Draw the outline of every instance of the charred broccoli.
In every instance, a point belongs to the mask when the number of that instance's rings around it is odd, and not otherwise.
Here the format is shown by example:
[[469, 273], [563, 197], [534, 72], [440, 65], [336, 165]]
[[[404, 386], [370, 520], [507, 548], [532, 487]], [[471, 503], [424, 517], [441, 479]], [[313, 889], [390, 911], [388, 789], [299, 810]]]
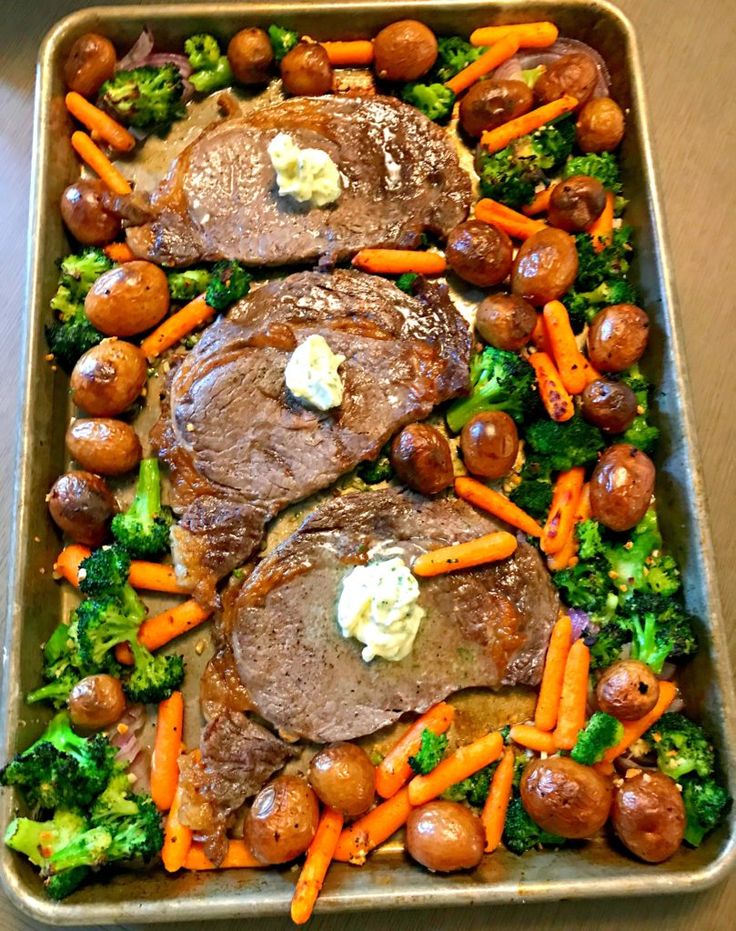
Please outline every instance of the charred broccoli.
[[678, 712], [666, 712], [644, 736], [656, 751], [658, 764], [661, 771], [676, 780], [689, 773], [695, 773], [704, 780], [713, 773], [715, 760], [713, 747], [704, 730], [698, 725]]
[[191, 268], [183, 271], [173, 271], [167, 273], [168, 282], [171, 299], [179, 301], [190, 301], [200, 294], [205, 292], [210, 282], [211, 276], [209, 269], [203, 268]]
[[458, 36], [437, 37], [438, 50], [437, 58], [430, 74], [432, 80], [444, 84], [473, 62], [477, 60], [486, 48], [473, 46], [466, 40]]
[[569, 158], [564, 166], [562, 174], [564, 179], [577, 175], [583, 175], [595, 178], [600, 181], [603, 187], [615, 194], [621, 193], [622, 188], [617, 160], [614, 155], [609, 152], [598, 154], [591, 153]]
[[112, 534], [116, 541], [131, 557], [144, 559], [160, 557], [170, 549], [169, 537], [170, 529], [174, 521], [171, 510], [161, 504], [161, 484], [159, 464], [155, 457], [141, 460], [135, 496], [129, 508], [124, 512], [114, 516], [111, 525]]
[[275, 60], [279, 63], [289, 51], [296, 46], [299, 41], [299, 34], [295, 31], [272, 23], [267, 30], [273, 51]]
[[405, 102], [415, 107], [431, 120], [438, 122], [446, 121], [451, 116], [455, 100], [455, 95], [453, 91], [441, 83], [421, 83], [413, 82], [408, 84], [403, 88], [401, 96]]
[[565, 839], [544, 830], [531, 819], [524, 808], [520, 797], [511, 798], [507, 811], [503, 835], [503, 842], [507, 849], [516, 854], [520, 855], [533, 848], [541, 846], [561, 846], [567, 843]]
[[491, 781], [497, 765], [495, 763], [485, 767], [458, 783], [453, 784], [450, 788], [443, 793], [443, 797], [452, 801], [467, 801], [472, 807], [482, 808], [489, 793]]
[[579, 266], [574, 288], [576, 292], [588, 292], [596, 289], [602, 284], [625, 276], [629, 268], [628, 257], [632, 250], [632, 231], [630, 227], [621, 227], [614, 230], [612, 242], [599, 252], [595, 249], [592, 237], [585, 232], [575, 235]]
[[650, 396], [651, 386], [647, 379], [642, 375], [637, 364], [622, 374], [619, 378], [633, 390], [637, 400], [638, 413], [631, 425], [620, 437], [621, 442], [629, 443], [648, 453], [652, 451], [656, 444], [659, 437], [659, 429], [649, 421], [650, 407]]
[[61, 623], [54, 630], [43, 649], [43, 678], [47, 684], [27, 694], [26, 703], [31, 704], [46, 700], [58, 709], [66, 705], [69, 693], [76, 683], [84, 676], [74, 640], [69, 625]]
[[509, 496], [514, 503], [539, 521], [545, 522], [552, 502], [552, 471], [550, 465], [543, 458], [533, 455], [531, 451], [527, 448], [525, 461], [520, 473], [521, 482], [511, 492]]
[[176, 120], [185, 115], [185, 107], [182, 101], [184, 87], [180, 71], [175, 64], [169, 62], [157, 67], [146, 65], [130, 70], [120, 70], [101, 86], [98, 101], [99, 105], [124, 125], [143, 130], [165, 130]]
[[232, 260], [223, 260], [215, 264], [211, 273], [211, 278], [206, 290], [205, 299], [207, 304], [219, 312], [226, 310], [231, 304], [239, 300], [248, 293], [252, 277], [239, 262]]
[[531, 450], [546, 463], [553, 472], [568, 470], [576, 466], [586, 465], [596, 459], [599, 451], [604, 447], [605, 441], [601, 430], [576, 416], [565, 422], [561, 423], [545, 418], [530, 424], [525, 433], [525, 439]]
[[730, 807], [731, 799], [727, 790], [710, 777], [702, 778], [689, 774], [681, 779], [683, 803], [685, 807], [686, 819], [685, 841], [692, 846], [698, 847], [705, 836], [713, 830], [720, 822]]
[[631, 657], [646, 663], [657, 673], [661, 672], [665, 661], [684, 658], [697, 652], [697, 644], [693, 625], [694, 619], [676, 599], [655, 594], [636, 592], [632, 597], [622, 601], [619, 607], [620, 622], [623, 627], [631, 632]]
[[579, 333], [586, 324], [591, 323], [596, 314], [603, 308], [614, 304], [625, 303], [638, 304], [638, 294], [634, 286], [624, 279], [620, 278], [604, 281], [593, 290], [585, 292], [580, 292], [573, 289], [566, 294], [564, 300], [574, 331]]
[[445, 734], [437, 734], [427, 728], [422, 731], [420, 747], [416, 754], [410, 756], [408, 762], [414, 772], [420, 774], [427, 774], [439, 764], [443, 757], [449, 740]]
[[596, 711], [591, 716], [584, 729], [579, 732], [574, 746], [570, 754], [572, 759], [581, 764], [589, 766], [601, 761], [606, 750], [616, 745], [621, 739], [624, 732], [623, 725], [614, 717], [604, 712]]

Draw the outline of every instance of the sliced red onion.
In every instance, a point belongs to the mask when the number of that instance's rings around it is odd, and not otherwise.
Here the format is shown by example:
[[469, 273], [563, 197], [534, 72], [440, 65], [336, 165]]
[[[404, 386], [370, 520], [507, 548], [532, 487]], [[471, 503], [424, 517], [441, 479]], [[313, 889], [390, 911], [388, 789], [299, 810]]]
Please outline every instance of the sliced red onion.
[[656, 677], [661, 680], [671, 680], [675, 673], [677, 668], [675, 664], [670, 662], [664, 662], [661, 672]]
[[183, 79], [188, 78], [192, 73], [193, 69], [189, 60], [186, 56], [178, 53], [161, 52], [157, 52], [148, 55], [142, 64], [153, 67], [160, 67], [169, 63], [176, 65]]
[[572, 638], [573, 642], [584, 635], [588, 635], [591, 622], [589, 614], [581, 609], [572, 608], [567, 611], [572, 624]]
[[668, 712], [682, 712], [685, 708], [685, 702], [681, 695], [677, 695], [670, 704], [666, 710]]
[[154, 40], [152, 32], [146, 27], [125, 56], [117, 62], [115, 71], [130, 70], [143, 65], [147, 57], [152, 53], [154, 45]]
[[183, 77], [182, 81], [183, 85], [182, 102], [186, 103], [194, 96], [195, 90], [194, 85], [189, 81]]
[[590, 46], [577, 40], [568, 38], [560, 38], [552, 45], [543, 49], [523, 49], [492, 72], [492, 78], [511, 80], [520, 79], [522, 71], [533, 69], [541, 65], [548, 67], [565, 55], [575, 52], [587, 54], [594, 60], [598, 73], [598, 79], [592, 97], [608, 96], [610, 84], [610, 75], [604, 60], [598, 52]]

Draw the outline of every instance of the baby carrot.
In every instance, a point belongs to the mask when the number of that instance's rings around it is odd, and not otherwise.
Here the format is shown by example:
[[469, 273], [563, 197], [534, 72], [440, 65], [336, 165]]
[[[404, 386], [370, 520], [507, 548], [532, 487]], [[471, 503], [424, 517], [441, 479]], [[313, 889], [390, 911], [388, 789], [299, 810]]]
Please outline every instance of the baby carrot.
[[551, 185], [536, 194], [531, 202], [521, 208], [524, 215], [531, 217], [547, 212], [549, 208], [551, 193], [554, 185]]
[[91, 550], [84, 546], [77, 544], [70, 544], [61, 551], [54, 564], [53, 569], [55, 576], [63, 577], [74, 586], [78, 588], [79, 582], [79, 570], [82, 562], [91, 555]]
[[475, 218], [498, 227], [514, 238], [525, 239], [545, 228], [547, 224], [542, 221], [527, 217], [489, 198], [483, 198], [475, 205]]
[[446, 259], [437, 253], [396, 249], [361, 249], [352, 260], [352, 264], [357, 268], [374, 274], [395, 275], [407, 273], [414, 273], [428, 275], [438, 275], [444, 273], [446, 269]]
[[373, 61], [374, 56], [373, 43], [369, 40], [354, 40], [350, 41], [327, 41], [320, 43], [325, 49], [331, 64], [336, 67], [357, 67], [370, 65]]
[[547, 559], [547, 564], [550, 571], [556, 571], [570, 567], [576, 564], [579, 545], [575, 531], [576, 525], [580, 522], [587, 519], [591, 516], [589, 483], [585, 483], [581, 492], [575, 514], [573, 525], [562, 547], [557, 553], [549, 555]]
[[548, 353], [542, 351], [531, 354], [528, 360], [534, 368], [537, 375], [538, 388], [542, 402], [550, 417], [557, 422], [564, 422], [572, 418], [574, 414], [574, 406], [571, 397], [563, 385], [560, 375]]
[[615, 202], [614, 195], [610, 192], [606, 192], [606, 204], [600, 216], [592, 223], [587, 232], [592, 237], [594, 249], [598, 252], [600, 252], [611, 243], [613, 232], [614, 206]]
[[481, 816], [481, 821], [484, 828], [486, 839], [485, 853], [491, 853], [496, 849], [501, 841], [508, 805], [511, 797], [514, 771], [514, 753], [512, 749], [507, 748], [493, 775], [489, 792]]
[[[205, 622], [211, 615], [211, 609], [203, 608], [195, 599], [190, 599], [170, 609], [166, 610], [143, 621], [138, 630], [138, 641], [150, 651], [154, 651], [179, 636]], [[116, 646], [115, 653], [119, 662], [129, 665], [133, 663], [133, 655], [127, 643], [121, 643]]]
[[540, 312], [537, 316], [537, 320], [530, 340], [533, 346], [539, 351], [549, 354], [549, 350], [544, 323], [543, 315]]
[[121, 264], [136, 259], [135, 255], [126, 243], [119, 243], [111, 243], [104, 247], [103, 251], [111, 261]]
[[515, 536], [504, 531], [497, 531], [466, 542], [439, 548], [421, 555], [415, 561], [412, 567], [413, 572], [420, 577], [430, 577], [505, 559], [514, 553], [518, 544]]
[[175, 690], [170, 697], [159, 702], [154, 750], [152, 758], [150, 786], [152, 799], [161, 811], [166, 811], [171, 808], [176, 791], [179, 773], [178, 759], [182, 746], [184, 705], [182, 693]]
[[164, 867], [167, 872], [175, 872], [184, 866], [187, 857], [192, 844], [192, 831], [179, 821], [179, 814], [182, 797], [182, 789], [178, 786], [166, 819], [164, 833], [164, 841], [161, 856]]
[[508, 35], [514, 36], [517, 40], [520, 48], [543, 48], [552, 45], [558, 37], [558, 29], [552, 22], [543, 21], [530, 23], [485, 27], [478, 28], [471, 33], [470, 43], [475, 46], [487, 46]]
[[501, 755], [503, 748], [503, 740], [499, 731], [493, 731], [469, 744], [460, 747], [453, 753], [445, 758], [428, 774], [415, 776], [408, 786], [408, 799], [412, 806], [421, 805], [438, 796], [452, 785], [465, 779], [496, 760]]
[[262, 863], [255, 858], [244, 840], [240, 839], [229, 839], [227, 849], [222, 861], [217, 866], [207, 857], [201, 843], [193, 842], [184, 859], [183, 866], [186, 870], [197, 871], [234, 868], [252, 868], [263, 867]]
[[584, 482], [585, 471], [583, 467], [575, 467], [566, 471], [559, 473], [554, 486], [552, 503], [544, 528], [540, 544], [542, 551], [549, 556], [559, 552], [572, 530], [577, 509]]
[[566, 660], [562, 691], [559, 705], [557, 725], [554, 734], [555, 742], [558, 749], [572, 749], [576, 742], [580, 730], [584, 727], [588, 688], [588, 677], [590, 661], [590, 650], [580, 638], [571, 647]]
[[468, 89], [482, 77], [496, 68], [515, 54], [519, 47], [518, 41], [514, 36], [506, 35], [501, 37], [477, 59], [444, 84], [457, 95]]
[[481, 144], [488, 152], [493, 153], [500, 151], [516, 139], [529, 134], [561, 116], [575, 109], [579, 103], [576, 98], [565, 94], [560, 98], [505, 123], [491, 130], [485, 131], [481, 137]]
[[560, 301], [550, 301], [543, 307], [543, 318], [547, 344], [566, 390], [572, 395], [581, 394], [587, 383], [585, 368], [586, 360], [578, 348], [566, 308]]
[[572, 632], [572, 624], [568, 615], [562, 614], [558, 619], [551, 632], [534, 718], [535, 726], [541, 731], [551, 731], [556, 725], [559, 704], [562, 690], [566, 660], [571, 646]]
[[677, 688], [672, 682], [662, 679], [659, 683], [659, 698], [653, 709], [645, 716], [637, 720], [623, 722], [624, 733], [619, 743], [607, 750], [603, 758], [603, 762], [610, 763], [623, 753], [660, 719], [677, 695]]
[[457, 496], [530, 535], [539, 537], [542, 533], [542, 527], [533, 518], [502, 494], [492, 489], [473, 478], [462, 476], [455, 479], [455, 491]]
[[174, 567], [170, 565], [140, 560], [132, 560], [129, 575], [129, 582], [134, 588], [173, 594], [184, 594], [188, 592], [178, 581]]
[[215, 311], [206, 301], [204, 294], [199, 296], [162, 322], [157, 328], [142, 341], [141, 348], [147, 358], [152, 359], [156, 357], [179, 342], [192, 331], [206, 322], [214, 315]]
[[513, 726], [510, 730], [510, 738], [519, 745], [538, 752], [543, 752], [551, 754], [557, 750], [554, 734], [549, 732], [540, 730], [536, 727], [530, 725], [520, 724]]
[[291, 906], [291, 919], [297, 925], [305, 924], [311, 916], [318, 896], [322, 888], [326, 874], [335, 852], [343, 824], [343, 814], [327, 806], [323, 811], [314, 837], [308, 849], [305, 861], [293, 895]]
[[440, 702], [432, 707], [418, 718], [402, 735], [376, 768], [376, 791], [384, 798], [390, 798], [412, 777], [413, 771], [408, 761], [409, 757], [417, 753], [421, 744], [422, 733], [426, 729], [437, 735], [447, 731], [454, 718], [454, 707], [444, 702]]
[[391, 837], [406, 821], [412, 809], [408, 787], [404, 787], [390, 798], [381, 803], [347, 827], [341, 833], [333, 856], [335, 860], [361, 865], [365, 862], [368, 853]]
[[88, 101], [81, 94], [74, 92], [68, 92], [65, 98], [65, 104], [70, 113], [89, 130], [94, 131], [101, 140], [106, 142], [116, 150], [127, 152], [132, 150], [135, 146], [136, 140], [128, 130], [103, 111]]
[[79, 131], [72, 133], [71, 140], [72, 146], [80, 157], [99, 177], [108, 188], [115, 193], [121, 195], [130, 194], [133, 190], [128, 182], [102, 151], [98, 147], [86, 133]]

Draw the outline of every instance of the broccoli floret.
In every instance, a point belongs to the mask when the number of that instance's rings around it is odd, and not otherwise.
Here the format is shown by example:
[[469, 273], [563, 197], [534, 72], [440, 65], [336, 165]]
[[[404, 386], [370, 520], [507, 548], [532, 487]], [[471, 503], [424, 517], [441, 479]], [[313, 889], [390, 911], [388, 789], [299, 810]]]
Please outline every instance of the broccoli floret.
[[49, 897], [56, 901], [59, 901], [67, 897], [78, 888], [87, 878], [92, 870], [84, 865], [53, 874], [45, 879], [44, 887]]
[[211, 279], [206, 290], [205, 300], [207, 304], [219, 312], [226, 310], [231, 304], [239, 300], [248, 293], [252, 277], [239, 262], [232, 260], [223, 260], [215, 264], [212, 270]]
[[190, 75], [188, 79], [198, 93], [208, 94], [232, 85], [234, 77], [227, 55], [220, 55], [214, 68], [195, 71]]
[[562, 471], [593, 462], [605, 444], [602, 432], [596, 427], [586, 422], [578, 415], [565, 422], [559, 423], [548, 418], [531, 424], [527, 429], [525, 436], [526, 442], [533, 451], [547, 461], [552, 471]]
[[41, 701], [47, 701], [57, 708], [63, 707], [73, 686], [82, 678], [81, 663], [69, 625], [61, 623], [55, 629], [45, 645], [43, 652], [43, 674], [45, 685], [29, 693], [26, 697], [26, 702], [31, 704]]
[[566, 843], [566, 839], [545, 831], [531, 819], [524, 808], [520, 797], [511, 798], [507, 811], [503, 834], [503, 842], [507, 849], [515, 854], [520, 855], [533, 848], [541, 846], [561, 846]]
[[176, 65], [170, 62], [159, 67], [143, 66], [130, 70], [120, 70], [101, 86], [98, 102], [100, 106], [125, 125], [143, 130], [168, 128], [172, 122], [184, 116], [186, 111], [181, 99], [184, 87], [180, 72]]
[[[103, 273], [113, 268], [114, 264], [99, 247], [86, 247], [81, 253], [68, 255], [60, 261], [59, 286], [66, 289], [66, 293], [61, 299], [63, 306], [67, 306], [66, 301], [66, 294], [71, 302], [83, 302], [92, 286]], [[55, 306], [55, 299], [51, 300], [52, 309], [63, 309]]]
[[455, 100], [455, 95], [453, 91], [441, 83], [434, 83], [430, 84], [412, 82], [403, 88], [401, 96], [405, 102], [415, 107], [431, 120], [438, 122], [446, 121], [452, 113]]
[[669, 659], [680, 659], [693, 654], [698, 650], [693, 627], [693, 618], [677, 599], [646, 592], [635, 592], [620, 603], [619, 609], [622, 625], [632, 632], [631, 656], [649, 665], [657, 673], [661, 671], [665, 661]]
[[203, 268], [191, 268], [183, 271], [167, 273], [168, 282], [171, 299], [179, 301], [188, 301], [205, 292], [210, 282], [211, 275], [209, 269]]
[[436, 734], [427, 728], [422, 731], [420, 748], [415, 755], [410, 756], [408, 762], [414, 772], [420, 774], [427, 774], [441, 762], [449, 741], [445, 734]]
[[622, 227], [614, 230], [612, 242], [599, 252], [595, 250], [592, 237], [586, 233], [580, 233], [575, 236], [579, 265], [574, 288], [578, 292], [588, 292], [594, 290], [603, 283], [625, 276], [629, 268], [628, 257], [632, 250], [632, 227]]
[[111, 525], [112, 534], [116, 541], [131, 557], [148, 559], [162, 556], [170, 549], [169, 532], [174, 521], [171, 510], [161, 504], [161, 484], [159, 464], [155, 457], [141, 460], [135, 496], [130, 506], [125, 512], [114, 516]]
[[296, 46], [299, 41], [299, 34], [295, 31], [272, 23], [267, 30], [276, 62], [280, 62], [289, 51]]
[[77, 312], [63, 320], [55, 320], [45, 326], [45, 336], [49, 350], [63, 370], [67, 372], [71, 371], [79, 358], [90, 349], [97, 345], [105, 338], [103, 334], [92, 326], [84, 312], [83, 306], [79, 306]]
[[393, 476], [394, 472], [388, 452], [388, 447], [384, 447], [377, 459], [373, 461], [366, 461], [359, 464], [357, 471], [358, 476], [365, 484], [371, 485], [390, 480]]
[[630, 443], [643, 451], [648, 453], [652, 451], [659, 437], [659, 429], [649, 421], [650, 407], [650, 394], [651, 386], [647, 379], [643, 376], [637, 364], [621, 375], [620, 380], [629, 386], [635, 393], [639, 412], [631, 425], [620, 437], [620, 442]]
[[413, 294], [414, 288], [414, 284], [420, 276], [416, 273], [409, 272], [401, 274], [397, 279], [395, 283], [398, 288], [408, 294]]
[[495, 763], [485, 767], [462, 781], [454, 784], [443, 794], [443, 798], [453, 801], [466, 801], [473, 807], [480, 808], [484, 805], [490, 789], [491, 781], [497, 765]]
[[44, 867], [53, 854], [64, 847], [77, 835], [89, 828], [86, 820], [78, 811], [59, 809], [49, 821], [37, 821], [27, 818], [16, 818], [9, 824], [4, 837], [5, 844], [12, 849], [23, 854], [36, 866]]
[[551, 483], [546, 480], [523, 480], [509, 495], [511, 501], [538, 521], [545, 521], [551, 505], [553, 493]]
[[574, 331], [579, 333], [586, 324], [591, 323], [596, 314], [604, 307], [621, 303], [627, 303], [638, 304], [638, 294], [634, 286], [624, 279], [613, 279], [601, 283], [596, 289], [586, 292], [579, 292], [573, 289], [566, 294], [564, 300]]
[[540, 65], [535, 68], [527, 69], [522, 69], [521, 74], [521, 79], [529, 88], [533, 88], [538, 80], [545, 71], [546, 69], [544, 65]]
[[458, 36], [438, 37], [437, 41], [438, 49], [437, 59], [430, 73], [433, 80], [443, 83], [448, 81], [471, 63], [477, 60], [486, 49], [482, 47], [474, 47], [466, 40]]
[[101, 547], [81, 562], [79, 572], [79, 588], [83, 594], [91, 596], [111, 596], [117, 598], [122, 596], [127, 585], [130, 568], [130, 556], [125, 548], [116, 544]]
[[656, 750], [658, 766], [662, 772], [676, 780], [689, 773], [695, 773], [703, 779], [711, 775], [714, 768], [714, 750], [704, 730], [698, 725], [678, 712], [666, 712], [644, 736]]
[[615, 194], [621, 193], [622, 188], [617, 160], [609, 151], [601, 154], [587, 154], [573, 157], [568, 160], [563, 169], [563, 178], [568, 178], [577, 175], [583, 175], [593, 177], [600, 181], [603, 187]]
[[[553, 576], [554, 583], [560, 592], [563, 600], [568, 606], [577, 608], [596, 615], [607, 617], [615, 610], [616, 596], [611, 591], [610, 579], [607, 573], [607, 568], [602, 560], [581, 560], [575, 566], [555, 572]], [[609, 603], [612, 597], [613, 604]]]
[[180, 655], [158, 655], [154, 657], [146, 650], [139, 650], [131, 642], [136, 664], [134, 670], [124, 685], [125, 693], [133, 703], [158, 703], [170, 697], [172, 693], [180, 688], [184, 679], [185, 671], [184, 658]]
[[591, 670], [604, 669], [611, 665], [619, 659], [623, 648], [630, 638], [630, 633], [621, 626], [615, 618], [602, 625], [598, 633], [592, 637], [585, 640], [590, 649], [591, 655]]
[[187, 56], [194, 71], [214, 69], [217, 65], [221, 52], [217, 39], [213, 35], [201, 33], [189, 37], [184, 44], [184, 51]]
[[595, 711], [582, 731], [578, 733], [575, 745], [571, 751], [571, 758], [581, 764], [590, 766], [601, 761], [606, 750], [616, 745], [621, 739], [624, 732], [623, 725], [615, 717], [603, 712]]
[[686, 828], [684, 838], [687, 843], [695, 847], [699, 846], [705, 836], [718, 825], [730, 807], [731, 800], [728, 791], [711, 778], [700, 779], [694, 776], [687, 776], [681, 779], [682, 795], [686, 816]]
[[452, 432], [458, 433], [470, 418], [481, 411], [495, 410], [506, 411], [516, 422], [521, 422], [534, 412], [538, 403], [534, 371], [529, 363], [516, 353], [488, 346], [480, 353], [472, 357], [470, 365], [471, 392], [469, 397], [460, 399], [451, 404], [446, 413], [447, 423]]
[[52, 720], [43, 735], [27, 749], [17, 755], [0, 772], [0, 784], [19, 786], [31, 806], [46, 809], [61, 807], [71, 808], [88, 804], [105, 787], [112, 769], [115, 750], [103, 735], [84, 739], [73, 732], [68, 712], [62, 710]]

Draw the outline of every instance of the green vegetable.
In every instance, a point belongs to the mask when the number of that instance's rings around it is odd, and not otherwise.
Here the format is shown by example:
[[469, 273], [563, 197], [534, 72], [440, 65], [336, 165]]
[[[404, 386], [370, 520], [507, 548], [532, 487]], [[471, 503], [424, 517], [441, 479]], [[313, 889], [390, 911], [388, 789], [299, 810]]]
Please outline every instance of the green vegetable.
[[681, 779], [682, 795], [686, 816], [686, 828], [684, 838], [687, 843], [695, 847], [699, 846], [705, 836], [713, 830], [722, 820], [731, 805], [731, 799], [727, 790], [710, 777], [702, 779], [696, 776], [688, 775]]
[[280, 62], [284, 57], [299, 41], [299, 35], [296, 31], [280, 26], [274, 24], [269, 26], [267, 31], [269, 36], [276, 61]]
[[73, 867], [62, 872], [53, 874], [46, 879], [44, 885], [46, 891], [50, 898], [56, 901], [60, 901], [68, 896], [78, 888], [87, 878], [91, 872], [90, 868], [86, 866]]
[[409, 757], [408, 762], [415, 773], [425, 775], [433, 770], [441, 761], [449, 741], [445, 734], [436, 734], [427, 728], [422, 731], [420, 747], [416, 754]]
[[398, 288], [406, 293], [411, 294], [413, 293], [415, 281], [420, 277], [417, 273], [408, 272], [402, 274], [397, 278], [395, 283]]
[[209, 34], [202, 33], [191, 36], [184, 42], [184, 51], [187, 56], [192, 67], [195, 71], [216, 69], [221, 53], [220, 47], [216, 38]]
[[172, 63], [167, 63], [159, 67], [144, 66], [130, 70], [120, 70], [102, 85], [99, 95], [99, 105], [124, 125], [144, 130], [156, 129], [165, 130], [176, 120], [185, 115], [185, 107], [181, 100], [184, 87], [179, 69]]
[[552, 501], [552, 471], [548, 462], [541, 457], [536, 456], [527, 447], [525, 461], [520, 473], [521, 482], [510, 494], [510, 499], [537, 520], [542, 522], [546, 520]]
[[520, 855], [533, 848], [541, 846], [561, 846], [567, 843], [565, 839], [544, 830], [531, 819], [524, 808], [520, 797], [511, 798], [507, 811], [503, 835], [503, 842], [507, 849], [516, 854]]
[[38, 821], [23, 817], [13, 819], [7, 827], [4, 838], [5, 844], [12, 849], [23, 854], [36, 866], [44, 867], [54, 853], [67, 845], [74, 837], [87, 829], [89, 823], [78, 811], [58, 809], [50, 820]]
[[437, 41], [438, 47], [438, 53], [436, 61], [430, 73], [433, 80], [444, 84], [470, 64], [475, 61], [486, 51], [486, 47], [474, 47], [466, 40], [458, 36], [438, 37]]
[[564, 302], [568, 312], [572, 326], [575, 332], [580, 332], [586, 324], [590, 324], [598, 312], [605, 307], [615, 304], [624, 303], [638, 304], [638, 295], [636, 290], [626, 279], [612, 279], [602, 283], [595, 289], [585, 292], [579, 292], [572, 288], [565, 296]]
[[391, 479], [394, 475], [394, 471], [389, 458], [388, 447], [384, 447], [377, 459], [373, 461], [366, 461], [359, 464], [357, 471], [358, 477], [364, 482], [369, 485], [377, 484]]
[[119, 545], [101, 547], [80, 563], [79, 582], [80, 590], [83, 594], [93, 596], [108, 596], [121, 599], [137, 597], [127, 582], [130, 569], [130, 557], [127, 551]]
[[401, 94], [402, 100], [415, 107], [431, 120], [439, 122], [446, 121], [451, 116], [455, 100], [455, 94], [451, 89], [440, 83], [429, 84], [412, 82], [404, 87]]
[[577, 277], [574, 285], [576, 292], [588, 292], [594, 290], [604, 283], [625, 276], [629, 268], [628, 258], [632, 250], [632, 231], [630, 227], [614, 229], [612, 242], [599, 252], [595, 250], [591, 236], [586, 233], [580, 233], [575, 236], [579, 264]]
[[81, 669], [81, 663], [69, 625], [61, 623], [55, 629], [49, 638], [43, 650], [43, 678], [47, 684], [27, 694], [26, 703], [31, 704], [45, 700], [57, 709], [66, 705], [69, 693], [74, 686], [84, 675]]
[[620, 380], [629, 385], [636, 395], [637, 404], [642, 413], [637, 415], [629, 428], [620, 436], [619, 441], [632, 444], [645, 452], [650, 453], [656, 445], [659, 437], [659, 429], [649, 421], [650, 411], [650, 399], [651, 386], [641, 373], [637, 364], [621, 375]]
[[517, 423], [527, 419], [538, 407], [538, 396], [536, 392], [534, 371], [528, 362], [516, 353], [487, 346], [482, 352], [473, 356], [470, 363], [471, 394], [454, 402], [448, 408], [446, 416], [448, 427], [457, 434], [469, 419], [479, 412], [493, 410], [506, 411]]
[[521, 79], [528, 87], [533, 88], [538, 80], [545, 71], [546, 69], [544, 65], [540, 65], [532, 69], [522, 69], [521, 74]]
[[444, 798], [453, 801], [466, 801], [475, 808], [482, 808], [489, 793], [491, 781], [497, 765], [496, 763], [485, 767], [462, 781], [453, 785], [443, 794]]
[[158, 458], [150, 458], [141, 460], [135, 496], [129, 508], [124, 512], [114, 516], [111, 525], [112, 534], [116, 541], [131, 557], [147, 559], [159, 557], [168, 552], [170, 546], [169, 533], [174, 520], [171, 510], [161, 504], [161, 484]]
[[607, 668], [619, 659], [623, 648], [630, 638], [630, 633], [614, 621], [603, 626], [590, 647], [591, 655], [591, 666], [593, 670]]
[[619, 194], [622, 188], [617, 160], [610, 152], [599, 154], [587, 154], [569, 158], [564, 166], [562, 175], [564, 179], [577, 175], [583, 175], [593, 177], [600, 181], [603, 187], [615, 194]]
[[609, 617], [615, 610], [619, 599], [611, 589], [611, 583], [606, 566], [602, 560], [580, 560], [575, 566], [553, 573], [553, 580], [564, 602], [570, 607], [578, 608], [600, 617]]
[[211, 277], [210, 269], [202, 268], [191, 268], [183, 271], [176, 271], [168, 272], [167, 276], [170, 294], [172, 300], [188, 302], [207, 290]]
[[687, 613], [679, 601], [670, 597], [638, 592], [620, 604], [621, 625], [632, 632], [631, 657], [646, 663], [657, 673], [661, 671], [666, 660], [684, 658], [698, 652], [693, 626], [694, 617]]
[[579, 732], [575, 745], [570, 754], [572, 759], [581, 764], [590, 766], [601, 761], [606, 750], [616, 745], [622, 738], [624, 731], [622, 723], [612, 716], [603, 712], [595, 711], [583, 730]]
[[226, 55], [220, 55], [214, 68], [192, 72], [188, 79], [198, 93], [208, 94], [232, 85], [234, 81], [234, 76]]
[[709, 777], [713, 771], [715, 762], [713, 748], [704, 730], [699, 726], [678, 712], [666, 712], [643, 737], [655, 748], [659, 769], [667, 775], [676, 780], [689, 773], [695, 773], [703, 779]]
[[583, 466], [595, 461], [599, 452], [606, 444], [601, 431], [577, 415], [565, 422], [559, 423], [548, 418], [533, 422], [526, 430], [525, 439], [532, 452], [542, 459], [552, 472], [565, 471], [577, 466]]
[[231, 304], [239, 300], [248, 293], [252, 277], [237, 260], [224, 260], [216, 263], [212, 269], [211, 278], [206, 290], [205, 302], [219, 312], [226, 310]]

